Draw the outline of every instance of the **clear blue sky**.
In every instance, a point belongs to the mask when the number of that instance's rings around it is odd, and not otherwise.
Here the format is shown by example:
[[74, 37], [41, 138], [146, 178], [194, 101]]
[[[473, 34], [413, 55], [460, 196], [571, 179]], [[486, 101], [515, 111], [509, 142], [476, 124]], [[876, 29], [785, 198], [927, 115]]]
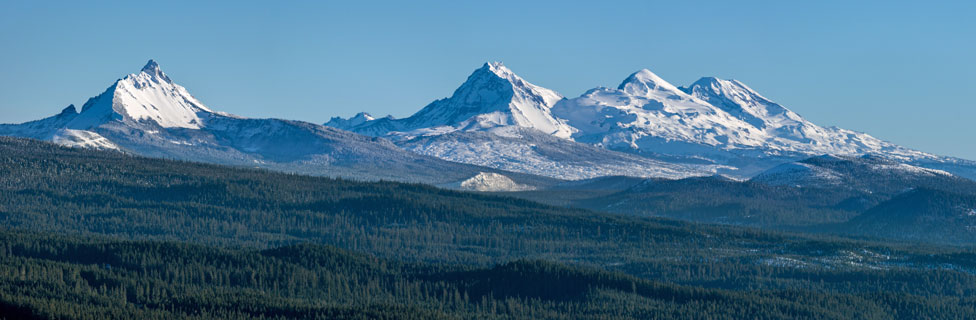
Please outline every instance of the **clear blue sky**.
[[204, 4], [188, 2], [13, 1], [0, 1], [0, 122], [20, 122], [54, 114], [69, 103], [79, 105], [126, 74], [137, 72], [148, 59], [156, 59], [168, 74], [211, 108], [251, 117], [277, 117], [321, 123], [336, 115], [349, 116], [358, 111], [407, 116], [435, 99], [449, 96], [468, 74], [487, 60], [501, 61], [529, 81], [573, 97], [595, 86], [615, 86], [631, 72], [647, 67], [676, 85], [687, 85], [703, 75], [737, 79], [821, 125], [834, 125], [863, 132], [924, 151], [976, 159], [976, 6], [973, 1], [886, 1], [851, 3], [855, 1], [713, 1], [626, 1], [546, 2], [512, 1], [377, 2], [369, 1], [309, 2], [272, 6], [272, 2], [231, 2]]

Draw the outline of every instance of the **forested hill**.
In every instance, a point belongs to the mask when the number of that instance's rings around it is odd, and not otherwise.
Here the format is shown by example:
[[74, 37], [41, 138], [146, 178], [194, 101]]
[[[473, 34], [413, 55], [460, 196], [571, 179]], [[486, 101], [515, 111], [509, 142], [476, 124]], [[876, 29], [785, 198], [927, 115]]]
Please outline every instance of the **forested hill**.
[[[845, 318], [848, 312], [863, 312], [863, 318], [917, 318], [921, 315], [971, 315], [976, 293], [976, 256], [971, 249], [908, 246], [764, 232], [747, 228], [706, 226], [668, 220], [621, 216], [549, 206], [512, 198], [450, 191], [426, 186], [384, 182], [368, 183], [128, 156], [120, 153], [70, 149], [31, 140], [0, 138], [0, 224], [4, 230], [2, 297], [4, 310], [48, 318], [74, 311], [92, 318], [215, 316], [282, 317], [383, 317], [371, 314], [374, 301], [397, 316], [479, 318], [491, 315], [523, 315], [527, 318], [573, 318], [585, 309], [596, 318], [616, 315], [639, 318], [726, 315], [751, 318]], [[332, 291], [336, 300], [321, 300], [334, 285], [354, 291]], [[560, 304], [568, 296], [578, 302]]]

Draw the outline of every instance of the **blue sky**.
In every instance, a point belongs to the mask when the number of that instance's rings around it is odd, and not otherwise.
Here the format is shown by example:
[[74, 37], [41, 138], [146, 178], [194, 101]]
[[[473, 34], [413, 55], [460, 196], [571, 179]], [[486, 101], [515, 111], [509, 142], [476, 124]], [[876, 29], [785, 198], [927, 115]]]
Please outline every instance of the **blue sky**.
[[817, 123], [867, 132], [880, 138], [925, 151], [976, 159], [976, 61], [976, 4], [971, 1], [938, 2], [768, 1], [551, 1], [456, 1], [399, 3], [378, 1], [298, 2], [272, 7], [269, 2], [177, 2], [0, 1], [0, 122], [20, 122], [52, 115], [68, 104], [80, 105], [126, 74], [136, 72], [150, 58], [156, 59], [168, 74], [211, 108], [251, 117], [275, 117], [319, 122], [364, 111], [379, 115], [407, 116], [435, 99], [449, 96], [468, 74], [486, 61], [501, 61], [529, 81], [574, 97], [595, 86], [614, 86], [639, 68], [648, 68], [676, 85], [687, 85], [703, 75], [737, 79]]

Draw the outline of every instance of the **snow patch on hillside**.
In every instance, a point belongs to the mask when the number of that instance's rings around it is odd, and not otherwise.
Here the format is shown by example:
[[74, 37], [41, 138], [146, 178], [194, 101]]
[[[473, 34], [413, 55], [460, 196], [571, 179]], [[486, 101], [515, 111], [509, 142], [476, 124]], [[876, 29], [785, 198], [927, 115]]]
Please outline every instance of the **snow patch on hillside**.
[[925, 168], [901, 163], [891, 163], [889, 164], [877, 164], [872, 166], [872, 170], [879, 171], [899, 171], [907, 173], [920, 174], [931, 175], [952, 176], [952, 174], [948, 172], [941, 170]]
[[448, 134], [418, 138], [397, 143], [406, 150], [455, 162], [466, 163], [509, 171], [520, 172], [562, 179], [573, 180], [607, 176], [682, 178], [693, 176], [714, 175], [718, 170], [731, 168], [717, 165], [692, 165], [676, 164], [651, 159], [627, 153], [617, 152], [550, 136], [532, 129], [500, 128], [486, 132], [456, 132]]
[[99, 149], [106, 149], [119, 150], [120, 148], [114, 143], [95, 132], [83, 130], [65, 129], [61, 129], [52, 135], [51, 141], [57, 144], [70, 147], [81, 147]]
[[534, 190], [535, 188], [531, 186], [519, 184], [508, 177], [501, 174], [489, 172], [481, 172], [472, 177], [456, 183], [447, 186], [461, 190], [473, 191], [492, 192], [521, 191]]

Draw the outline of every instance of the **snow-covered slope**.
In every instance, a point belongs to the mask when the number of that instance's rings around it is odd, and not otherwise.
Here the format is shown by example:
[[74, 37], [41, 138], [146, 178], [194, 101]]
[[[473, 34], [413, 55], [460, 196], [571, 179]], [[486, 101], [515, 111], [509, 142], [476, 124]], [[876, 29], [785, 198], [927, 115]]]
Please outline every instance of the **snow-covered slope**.
[[418, 153], [456, 162], [465, 163], [511, 171], [573, 180], [616, 175], [622, 175], [636, 177], [656, 177], [679, 178], [702, 175], [711, 175], [727, 167], [715, 165], [681, 164], [651, 159], [632, 154], [618, 152], [555, 137], [533, 129], [512, 126], [496, 128], [488, 131], [464, 132], [455, 132], [439, 135], [424, 136], [396, 143], [403, 148]]
[[95, 132], [85, 130], [67, 129], [66, 128], [55, 131], [50, 140], [55, 143], [70, 147], [78, 147], [98, 149], [109, 149], [116, 150], [120, 149], [116, 144]]
[[763, 131], [768, 137], [764, 143], [766, 149], [776, 149], [807, 154], [832, 154], [839, 155], [882, 154], [904, 160], [910, 159], [933, 158], [932, 155], [902, 147], [876, 138], [867, 134], [833, 127], [821, 127], [803, 118], [794, 112], [764, 97], [741, 82], [734, 80], [724, 80], [711, 77], [706, 77], [697, 81], [684, 91], [723, 110]]
[[53, 128], [63, 128], [78, 115], [77, 108], [72, 104], [62, 110], [59, 114], [46, 118], [14, 125], [15, 124], [0, 124], [0, 134], [5, 135], [32, 138], [42, 140], [48, 140], [52, 139], [52, 135], [56, 132]]
[[387, 140], [370, 137], [311, 123], [276, 119], [249, 119], [211, 110], [195, 98], [184, 88], [172, 82], [155, 61], [149, 61], [141, 71], [118, 80], [103, 93], [88, 100], [79, 112], [71, 105], [57, 115], [29, 123], [0, 125], [0, 135], [35, 138], [70, 146], [116, 149], [141, 155], [234, 165], [266, 168], [291, 172], [363, 179], [383, 179], [414, 182], [445, 183], [469, 178], [481, 172], [496, 172], [504, 174], [524, 184], [535, 185], [555, 182], [547, 179], [451, 162], [403, 150]]
[[700, 99], [748, 123], [756, 128], [765, 130], [779, 136], [789, 136], [801, 139], [814, 132], [803, 130], [811, 124], [795, 113], [767, 99], [744, 84], [736, 80], [725, 80], [712, 77], [705, 77], [700, 79], [687, 88], [681, 88], [685, 93]]

